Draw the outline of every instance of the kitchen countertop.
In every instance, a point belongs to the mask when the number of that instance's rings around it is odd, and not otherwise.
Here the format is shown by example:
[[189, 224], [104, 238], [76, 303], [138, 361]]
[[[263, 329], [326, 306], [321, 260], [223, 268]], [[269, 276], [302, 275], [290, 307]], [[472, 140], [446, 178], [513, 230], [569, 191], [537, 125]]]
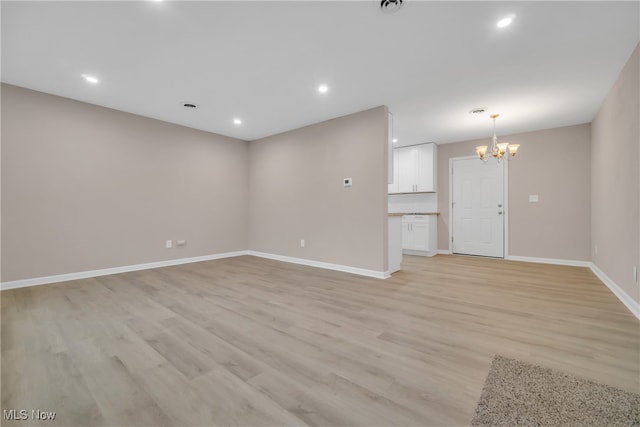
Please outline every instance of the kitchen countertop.
[[417, 213], [388, 213], [388, 216], [395, 216], [414, 215], [439, 215], [439, 212], [419, 212]]

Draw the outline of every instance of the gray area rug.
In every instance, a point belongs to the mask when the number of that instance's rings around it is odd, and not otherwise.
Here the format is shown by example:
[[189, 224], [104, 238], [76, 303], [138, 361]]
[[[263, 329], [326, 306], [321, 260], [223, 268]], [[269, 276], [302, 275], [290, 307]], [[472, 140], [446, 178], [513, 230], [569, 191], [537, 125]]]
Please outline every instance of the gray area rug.
[[582, 379], [560, 372], [496, 355], [493, 361], [471, 424], [473, 426], [640, 426], [640, 395], [628, 392], [602, 384]]

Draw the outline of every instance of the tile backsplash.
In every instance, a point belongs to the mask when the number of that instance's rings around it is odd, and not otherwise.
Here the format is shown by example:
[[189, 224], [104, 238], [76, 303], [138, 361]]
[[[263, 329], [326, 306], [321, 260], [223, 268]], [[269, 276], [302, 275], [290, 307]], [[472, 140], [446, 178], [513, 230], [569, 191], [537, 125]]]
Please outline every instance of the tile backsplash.
[[394, 213], [437, 212], [437, 194], [402, 194], [398, 195], [388, 195], [388, 213]]

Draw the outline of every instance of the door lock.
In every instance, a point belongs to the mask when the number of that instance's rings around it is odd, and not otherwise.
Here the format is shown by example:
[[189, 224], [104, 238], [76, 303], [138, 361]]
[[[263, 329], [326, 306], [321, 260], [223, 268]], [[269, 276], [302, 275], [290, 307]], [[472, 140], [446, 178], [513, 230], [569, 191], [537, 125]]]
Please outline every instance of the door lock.
[[498, 214], [501, 215], [504, 213], [502, 211], [498, 211]]

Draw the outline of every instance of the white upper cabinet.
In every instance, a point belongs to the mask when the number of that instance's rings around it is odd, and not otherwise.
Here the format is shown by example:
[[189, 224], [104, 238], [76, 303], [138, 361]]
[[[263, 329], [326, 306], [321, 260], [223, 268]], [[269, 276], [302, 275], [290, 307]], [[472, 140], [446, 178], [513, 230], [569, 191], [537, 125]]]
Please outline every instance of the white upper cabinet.
[[416, 184], [417, 168], [418, 164], [417, 160], [418, 156], [418, 146], [413, 146], [411, 147], [405, 147], [398, 149], [399, 169], [399, 175], [398, 184], [399, 182], [398, 192], [402, 193], [415, 192], [416, 190]]
[[[394, 163], [397, 158], [397, 162], [398, 175], [396, 180], [394, 175], [394, 184], [389, 186], [389, 193], [436, 192], [436, 161], [437, 157], [436, 144], [430, 143], [417, 145], [398, 148], [394, 150]], [[397, 188], [394, 186], [397, 181]]]
[[435, 143], [430, 143], [417, 146], [418, 148], [417, 162], [416, 179], [416, 192], [431, 192], [436, 191], [435, 182], [436, 157], [435, 152]]
[[392, 171], [393, 173], [392, 178], [392, 182], [388, 184], [388, 193], [399, 193], [399, 162], [398, 149], [393, 149], [392, 154]]

